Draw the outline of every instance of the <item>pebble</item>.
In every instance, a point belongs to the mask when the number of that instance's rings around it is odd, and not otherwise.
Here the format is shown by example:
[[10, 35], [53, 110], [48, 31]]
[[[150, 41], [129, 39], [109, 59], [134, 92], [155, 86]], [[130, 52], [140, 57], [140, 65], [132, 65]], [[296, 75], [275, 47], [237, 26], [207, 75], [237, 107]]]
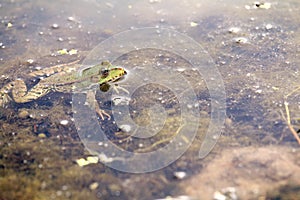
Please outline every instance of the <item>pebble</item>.
[[269, 30], [273, 28], [274, 27], [270, 24], [268, 24], [264, 27], [268, 30]]
[[54, 29], [58, 29], [59, 27], [59, 25], [55, 23], [54, 24], [53, 23], [51, 27]]
[[38, 136], [40, 138], [46, 138], [47, 137], [45, 133], [39, 133]]
[[180, 180], [185, 178], [187, 174], [185, 173], [187, 172], [181, 171], [177, 171], [173, 173], [173, 174], [175, 178]]
[[126, 133], [130, 132], [131, 130], [131, 126], [129, 125], [123, 124], [125, 125], [121, 125], [119, 128]]
[[24, 119], [28, 117], [29, 117], [29, 112], [25, 110], [21, 110], [18, 115], [18, 117]]
[[27, 63], [30, 64], [34, 63], [34, 60], [33, 59], [29, 59], [28, 58]]
[[194, 22], [190, 22], [190, 26], [193, 27], [199, 26], [198, 25], [198, 23]]
[[70, 122], [67, 120], [61, 120], [60, 123], [62, 125], [66, 125]]
[[10, 28], [14, 25], [13, 24], [9, 22], [7, 25], [7, 28]]
[[69, 22], [70, 21], [74, 21], [75, 19], [75, 18], [70, 16], [70, 17], [67, 18]]
[[98, 182], [94, 182], [89, 185], [90, 190], [94, 190], [98, 188], [99, 184]]
[[118, 105], [129, 105], [129, 103], [131, 99], [127, 97], [119, 96], [121, 97], [114, 97], [112, 100], [113, 104], [117, 106]]

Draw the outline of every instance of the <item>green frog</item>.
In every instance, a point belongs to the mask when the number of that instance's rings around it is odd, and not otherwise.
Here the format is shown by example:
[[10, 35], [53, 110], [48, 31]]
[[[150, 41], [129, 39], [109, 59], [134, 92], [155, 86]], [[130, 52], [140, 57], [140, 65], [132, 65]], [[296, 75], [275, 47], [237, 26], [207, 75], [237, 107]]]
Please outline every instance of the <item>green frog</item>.
[[110, 120], [110, 115], [104, 111], [100, 109], [98, 103], [95, 98], [95, 91], [90, 89], [93, 85], [99, 85], [101, 90], [101, 86], [108, 86], [111, 82], [116, 82], [123, 78], [127, 73], [124, 68], [115, 66], [114, 66], [106, 60], [100, 64], [85, 68], [78, 72], [82, 65], [78, 64], [80, 60], [77, 60], [72, 62], [64, 64], [60, 64], [52, 67], [34, 71], [28, 74], [28, 78], [40, 80], [32, 88], [28, 90], [24, 80], [20, 79], [17, 79], [6, 84], [0, 90], [0, 106], [4, 107], [8, 102], [13, 101], [17, 103], [24, 103], [32, 101], [44, 96], [50, 92], [64, 92], [62, 93], [78, 92], [87, 94], [86, 103], [98, 113], [103, 121], [106, 115]]

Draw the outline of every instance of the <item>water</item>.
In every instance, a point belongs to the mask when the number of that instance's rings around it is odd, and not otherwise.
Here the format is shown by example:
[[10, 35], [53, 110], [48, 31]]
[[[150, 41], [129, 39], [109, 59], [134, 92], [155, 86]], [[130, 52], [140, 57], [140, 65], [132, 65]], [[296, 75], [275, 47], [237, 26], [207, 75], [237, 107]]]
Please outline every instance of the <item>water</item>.
[[[190, 148], [175, 162], [159, 171], [139, 175], [123, 173], [107, 167], [101, 163], [80, 167], [76, 163], [76, 159], [89, 157], [90, 153], [83, 146], [72, 118], [72, 94], [52, 93], [35, 101], [23, 104], [19, 104], [12, 102], [0, 110], [0, 175], [0, 199], [152, 199], [186, 195], [196, 199], [212, 199], [215, 192], [227, 193], [221, 190], [228, 187], [235, 187], [238, 197], [246, 199], [256, 199], [260, 196], [288, 198], [292, 195], [296, 199], [299, 195], [299, 179], [292, 178], [299, 167], [296, 161], [299, 156], [299, 145], [287, 125], [286, 109], [283, 102], [287, 101], [292, 127], [297, 131], [300, 127], [300, 111], [299, 90], [292, 92], [299, 87], [299, 43], [300, 35], [299, 30], [300, 6], [298, 1], [272, 2], [266, 4], [232, 0], [228, 1], [125, 1], [121, 3], [117, 1], [66, 1], [60, 0], [53, 3], [46, 1], [27, 1], [4, 1], [0, 3], [1, 34], [0, 45], [0, 87], [17, 78], [24, 78], [30, 88], [37, 83], [25, 76], [37, 68], [45, 68], [60, 63], [66, 63], [79, 59], [84, 60], [99, 43], [112, 36], [123, 31], [147, 27], [161, 27], [179, 31], [194, 39], [211, 57], [222, 76], [225, 88], [227, 105], [226, 110], [227, 116], [222, 134], [212, 153], [204, 159], [198, 159], [198, 153], [208, 127], [212, 110], [212, 104], [209, 91], [204, 77], [192, 68], [186, 60], [169, 52], [156, 50], [137, 51], [130, 52], [116, 59], [115, 63], [127, 67], [129, 80], [134, 80], [133, 70], [141, 70], [146, 66], [155, 66], [164, 70], [177, 72], [192, 85], [197, 97], [197, 105], [193, 108], [200, 113], [199, 128]], [[145, 92], [137, 89], [131, 109], [137, 111], [131, 115], [136, 123], [146, 126], [152, 119], [147, 110], [157, 103], [166, 109], [169, 118], [162, 132], [154, 138], [145, 141], [141, 147], [141, 140], [128, 140], [128, 135], [121, 131], [112, 120], [99, 121], [109, 138], [127, 150], [143, 152], [163, 147], [170, 142], [174, 132], [180, 128], [180, 105], [171, 90], [154, 84], [145, 87]], [[99, 106], [110, 113], [112, 100], [105, 94], [98, 93]], [[56, 52], [63, 49], [79, 51], [76, 55], [60, 55]], [[183, 171], [187, 173], [187, 177], [181, 180], [173, 176], [175, 171]], [[247, 173], [258, 179], [257, 186], [253, 184]], [[284, 187], [276, 184], [273, 179], [283, 182]], [[257, 195], [253, 195], [256, 187], [261, 188]], [[69, 120], [67, 125], [60, 124], [61, 120]], [[161, 75], [172, 84], [172, 78]], [[126, 87], [126, 79], [122, 84]]]

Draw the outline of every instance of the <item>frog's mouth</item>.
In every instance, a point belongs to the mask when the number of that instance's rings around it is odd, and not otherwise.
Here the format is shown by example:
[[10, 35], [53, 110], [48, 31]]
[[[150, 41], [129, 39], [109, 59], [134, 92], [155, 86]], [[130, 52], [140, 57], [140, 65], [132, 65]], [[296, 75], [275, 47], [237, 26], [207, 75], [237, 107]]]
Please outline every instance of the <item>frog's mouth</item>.
[[[122, 80], [126, 77], [123, 76], [121, 76], [115, 79], [113, 79], [107, 82], [117, 82]], [[124, 75], [128, 74], [126, 72], [125, 71]]]
[[[111, 83], [123, 80], [125, 77], [124, 75], [128, 74], [127, 73], [125, 69], [121, 68], [114, 68], [110, 71], [109, 75], [106, 76], [108, 76], [114, 73], [112, 72], [115, 70], [122, 71], [122, 73], [118, 73], [117, 75], [113, 76], [112, 76], [105, 82], [107, 83]], [[102, 84], [104, 84], [103, 82]]]

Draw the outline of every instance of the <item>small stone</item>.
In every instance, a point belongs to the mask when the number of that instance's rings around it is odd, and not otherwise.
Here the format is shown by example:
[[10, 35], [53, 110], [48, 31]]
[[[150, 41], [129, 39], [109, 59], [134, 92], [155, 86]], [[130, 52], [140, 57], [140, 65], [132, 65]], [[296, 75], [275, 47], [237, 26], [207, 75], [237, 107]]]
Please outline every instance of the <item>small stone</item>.
[[61, 120], [60, 123], [62, 125], [66, 125], [70, 122], [67, 120]]
[[67, 18], [69, 22], [70, 21], [74, 21], [75, 19], [75, 18], [71, 16]]
[[216, 200], [225, 200], [228, 198], [220, 192], [219, 191], [215, 191], [217, 192], [214, 192], [214, 196], [213, 199]]
[[175, 178], [180, 180], [186, 177], [187, 173], [186, 175], [186, 172], [182, 171], [177, 171], [173, 173], [173, 174]]
[[248, 5], [245, 5], [245, 8], [248, 10], [252, 8]]
[[254, 92], [260, 94], [263, 92], [261, 91], [263, 90], [259, 89]]
[[185, 68], [177, 68], [176, 71], [181, 72], [183, 72], [187, 69]]
[[94, 182], [89, 185], [90, 190], [94, 190], [98, 188], [99, 184], [100, 183]]
[[14, 25], [13, 24], [9, 22], [7, 25], [7, 28], [10, 28]]
[[121, 125], [119, 128], [126, 133], [130, 132], [131, 130], [131, 126], [129, 125], [123, 124], [125, 125]]
[[45, 133], [39, 133], [38, 136], [40, 138], [46, 138], [47, 137]]
[[28, 58], [27, 63], [30, 64], [34, 63], [34, 60], [33, 59], [29, 59]]
[[51, 27], [54, 29], [58, 29], [59, 27], [59, 25], [55, 23], [54, 24], [53, 23]]
[[24, 119], [28, 117], [29, 117], [29, 112], [25, 110], [21, 110], [18, 115], [18, 117]]
[[270, 24], [268, 24], [264, 27], [268, 30], [269, 30], [273, 28], [274, 27]]

